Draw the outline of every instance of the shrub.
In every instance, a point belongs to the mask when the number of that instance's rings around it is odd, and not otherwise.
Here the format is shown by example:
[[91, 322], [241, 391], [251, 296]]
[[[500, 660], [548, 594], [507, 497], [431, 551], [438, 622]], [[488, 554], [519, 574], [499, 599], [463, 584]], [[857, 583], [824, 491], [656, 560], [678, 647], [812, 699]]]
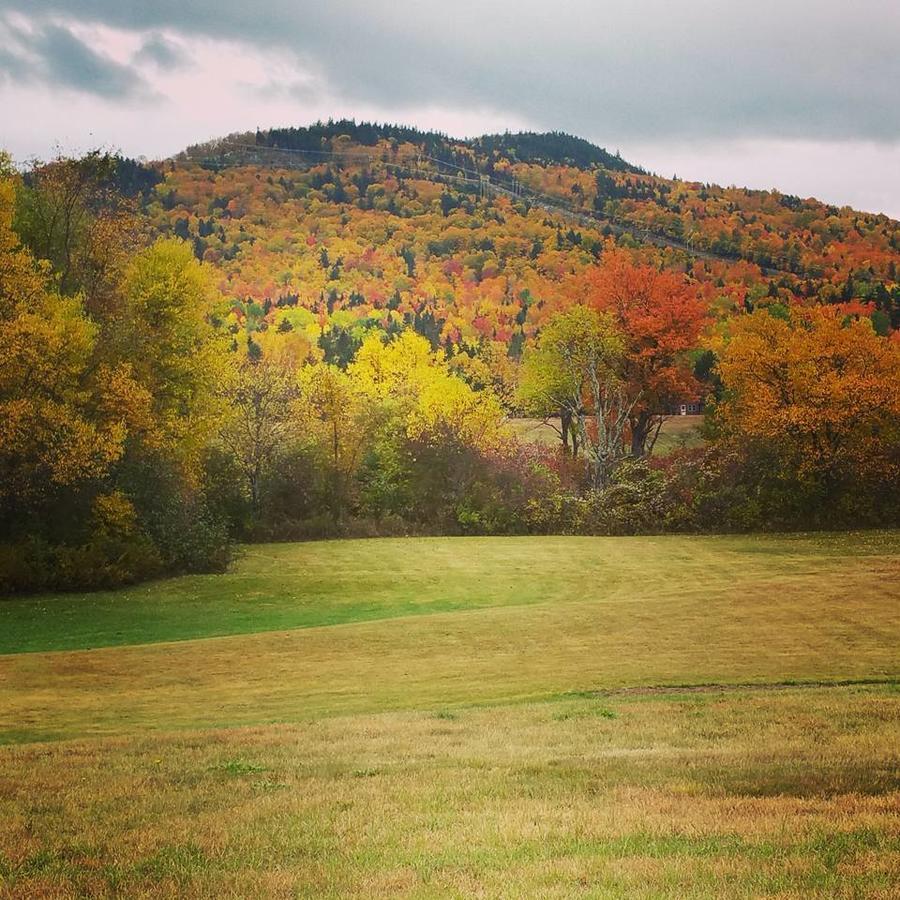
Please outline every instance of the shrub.
[[3, 593], [34, 592], [53, 590], [89, 590], [109, 588], [153, 577], [164, 572], [163, 561], [153, 544], [145, 535], [111, 536], [98, 534], [88, 542], [80, 545], [53, 545], [41, 538], [33, 536], [19, 542], [0, 545], [0, 589]]

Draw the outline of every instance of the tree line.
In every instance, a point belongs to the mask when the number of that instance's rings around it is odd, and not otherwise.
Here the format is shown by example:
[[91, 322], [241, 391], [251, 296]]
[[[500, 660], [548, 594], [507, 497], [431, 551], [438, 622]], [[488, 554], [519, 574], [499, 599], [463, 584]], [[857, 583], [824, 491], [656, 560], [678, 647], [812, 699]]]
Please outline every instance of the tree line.
[[[473, 354], [429, 340], [410, 327], [364, 330], [339, 349], [310, 341], [299, 308], [290, 326], [242, 332], [225, 313], [234, 305], [189, 242], [149, 230], [134, 195], [117, 184], [115, 159], [95, 153], [79, 160], [59, 159], [22, 176], [0, 161], [0, 588], [9, 591], [95, 588], [178, 572], [222, 570], [238, 541], [390, 534], [619, 533], [839, 527], [898, 524], [900, 472], [900, 344], [864, 316], [812, 305], [772, 306], [720, 321], [696, 283], [680, 272], [642, 263], [623, 251], [607, 250], [572, 280], [570, 290], [513, 354], [502, 341], [485, 341]], [[705, 447], [660, 457], [654, 451], [661, 424], [675, 404], [703, 397], [708, 401]], [[507, 425], [511, 412], [559, 422], [558, 449], [520, 443]], [[416, 261], [408, 254], [402, 265], [411, 274]]]

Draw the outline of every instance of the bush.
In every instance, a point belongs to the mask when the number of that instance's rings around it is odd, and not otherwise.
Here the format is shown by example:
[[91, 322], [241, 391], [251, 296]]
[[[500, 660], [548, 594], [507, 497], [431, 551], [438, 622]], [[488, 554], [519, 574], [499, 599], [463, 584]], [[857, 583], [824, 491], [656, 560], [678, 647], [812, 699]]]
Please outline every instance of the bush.
[[163, 562], [157, 549], [145, 535], [134, 535], [127, 537], [110, 537], [99, 535], [88, 543], [76, 547], [56, 546], [55, 583], [48, 586], [60, 590], [92, 590], [110, 588], [151, 578], [164, 572]]
[[19, 542], [0, 545], [0, 593], [36, 592], [54, 590], [91, 590], [109, 588], [150, 578], [162, 574], [164, 570], [163, 562], [152, 542], [145, 535], [137, 534], [126, 537], [98, 535], [89, 542], [81, 545], [54, 545], [36, 536]]
[[141, 527], [158, 551], [165, 571], [202, 572], [224, 571], [231, 559], [232, 541], [230, 524], [225, 514], [210, 501], [206, 491], [193, 485], [173, 466], [163, 459], [146, 460], [122, 473], [120, 480], [123, 492], [135, 507]]

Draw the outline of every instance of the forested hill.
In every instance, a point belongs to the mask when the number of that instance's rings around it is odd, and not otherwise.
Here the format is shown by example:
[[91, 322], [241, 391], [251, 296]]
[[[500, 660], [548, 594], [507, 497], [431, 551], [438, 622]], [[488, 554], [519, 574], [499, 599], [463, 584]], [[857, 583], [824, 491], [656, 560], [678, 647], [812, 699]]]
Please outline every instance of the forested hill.
[[639, 261], [685, 272], [718, 318], [762, 306], [785, 309], [796, 303], [840, 304], [850, 314], [869, 316], [880, 334], [900, 327], [900, 225], [889, 218], [785, 194], [660, 178], [578, 138], [558, 133], [494, 135], [463, 141], [409, 127], [340, 121], [237, 135], [193, 147], [159, 167], [160, 182], [144, 196], [144, 210], [154, 231], [191, 240], [197, 257], [214, 268], [229, 307], [223, 314], [239, 332], [234, 340], [260, 341], [267, 328], [297, 331], [337, 362], [347, 360], [368, 330], [415, 328], [436, 346], [473, 351], [486, 343], [505, 347], [513, 356], [555, 309], [578, 297], [580, 275], [611, 248], [625, 249]]

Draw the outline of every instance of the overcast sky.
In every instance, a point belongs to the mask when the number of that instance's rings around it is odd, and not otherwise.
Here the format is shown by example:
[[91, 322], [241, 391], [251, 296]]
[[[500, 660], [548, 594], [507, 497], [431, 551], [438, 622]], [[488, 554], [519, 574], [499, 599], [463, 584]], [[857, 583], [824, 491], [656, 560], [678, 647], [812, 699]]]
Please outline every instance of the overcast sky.
[[259, 126], [299, 125], [330, 116], [399, 121], [463, 136], [507, 129], [563, 130], [580, 135], [662, 175], [781, 190], [900, 217], [900, 0], [554, 0], [457, 0], [441, 3], [417, 0], [0, 0], [0, 144], [18, 160], [103, 146], [153, 158], [170, 155], [190, 143]]

